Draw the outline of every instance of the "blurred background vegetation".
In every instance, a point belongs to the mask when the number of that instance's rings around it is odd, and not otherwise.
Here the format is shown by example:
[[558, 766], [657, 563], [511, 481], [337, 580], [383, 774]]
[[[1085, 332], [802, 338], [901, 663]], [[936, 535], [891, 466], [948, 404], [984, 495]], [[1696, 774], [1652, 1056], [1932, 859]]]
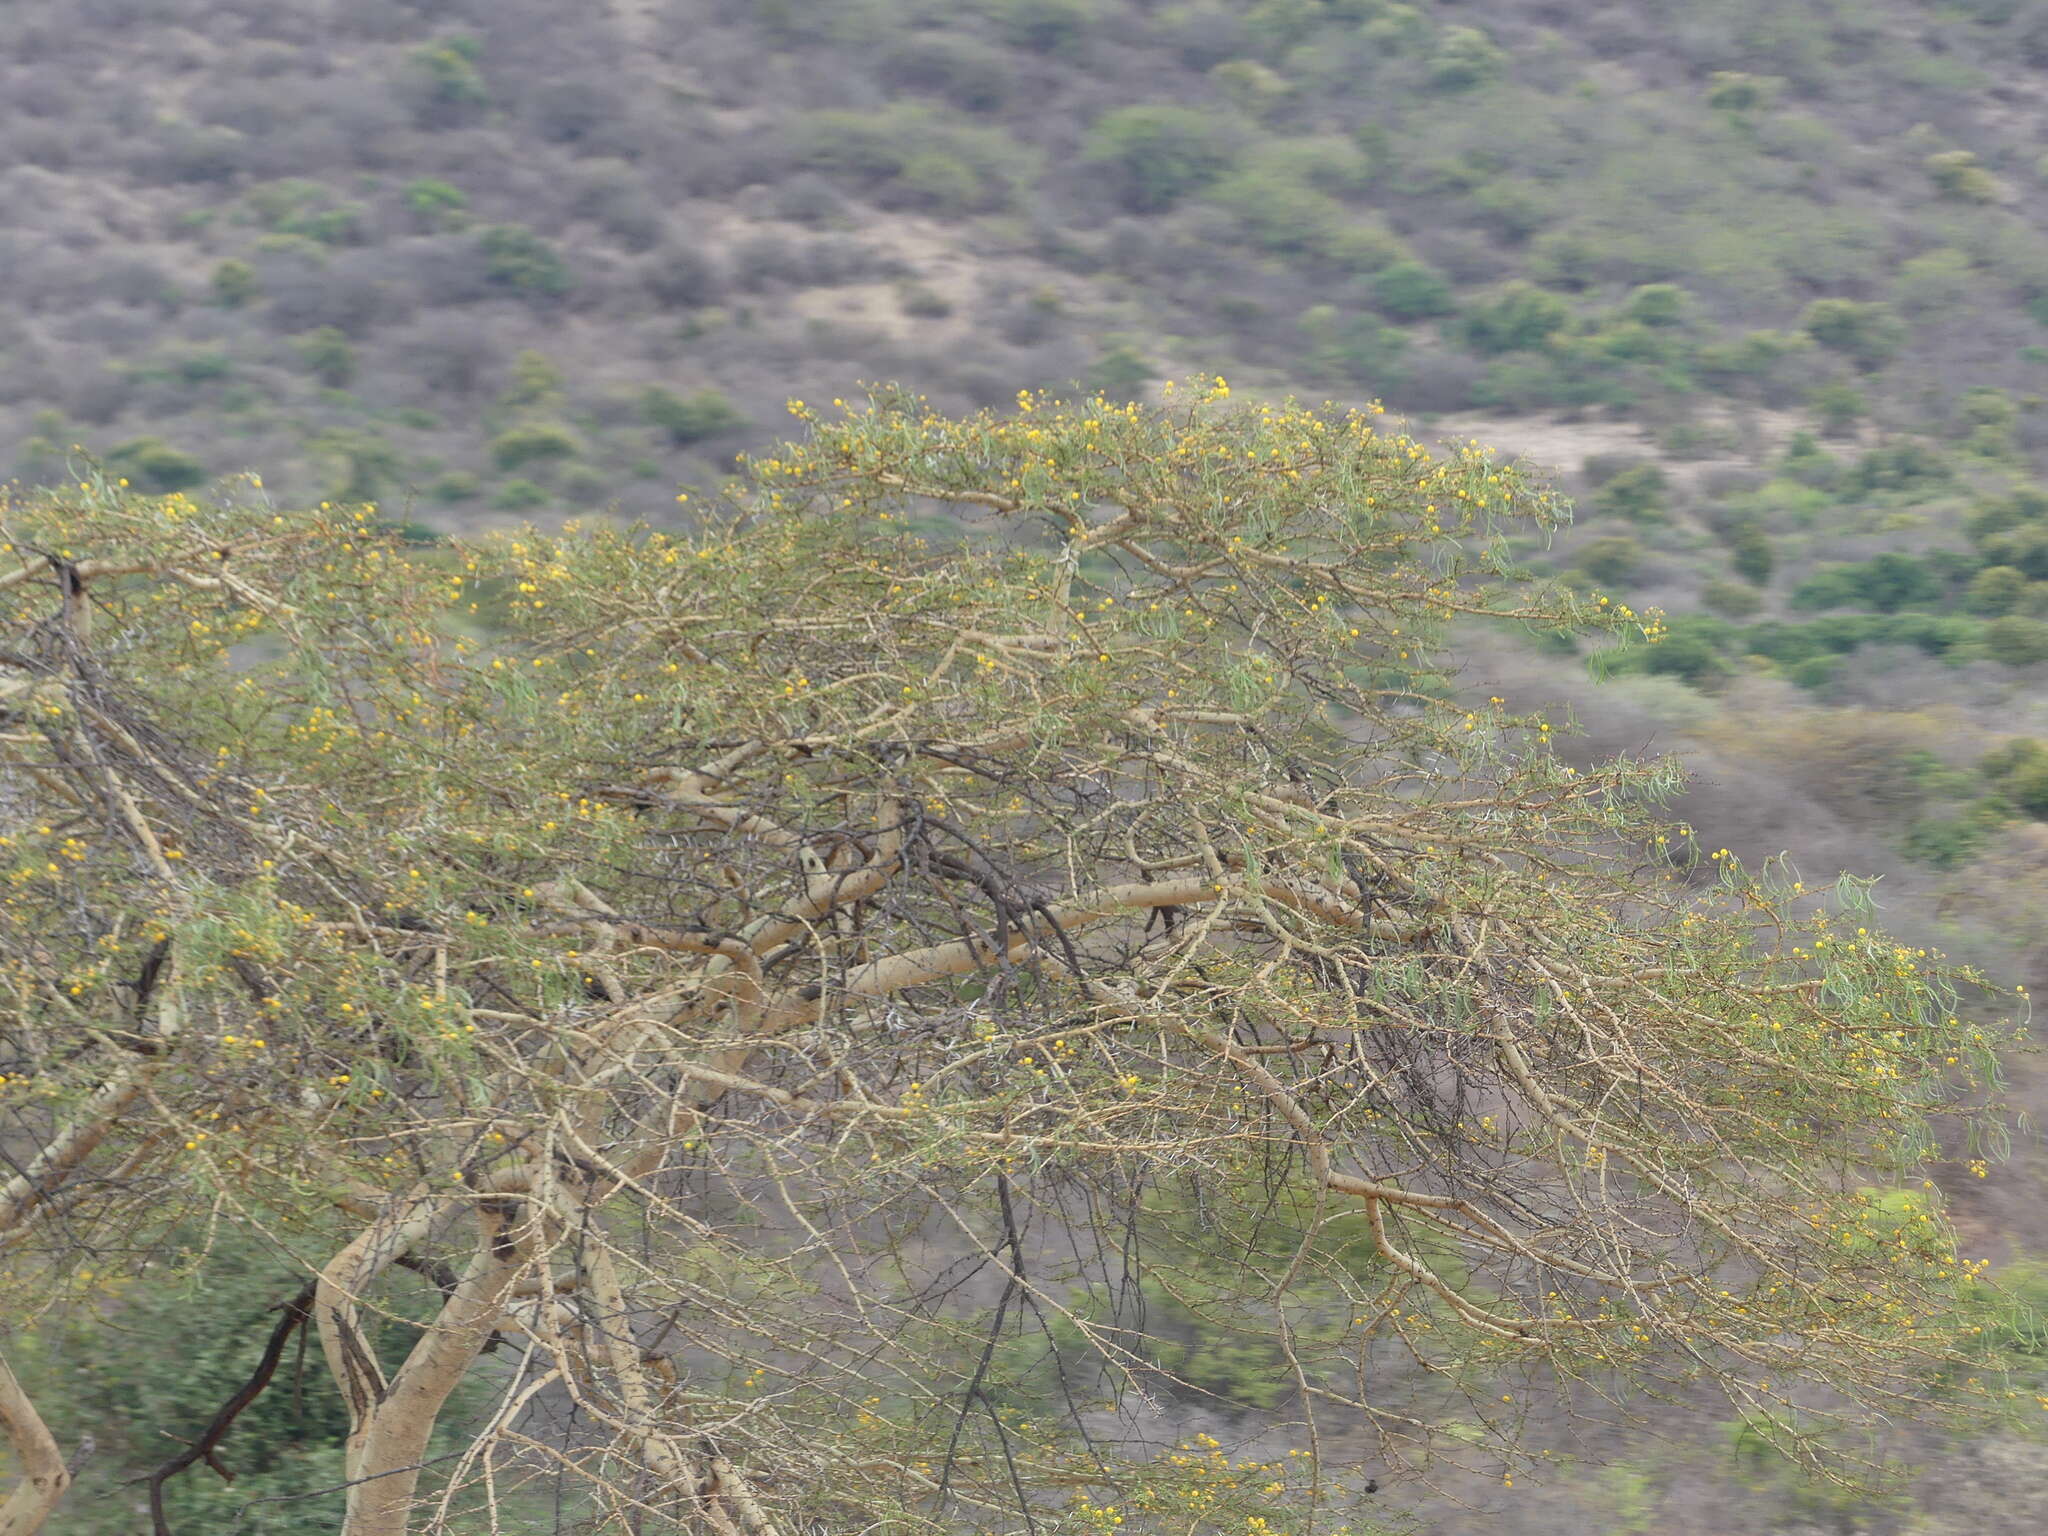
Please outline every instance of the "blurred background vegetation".
[[[254, 468], [281, 500], [372, 500], [419, 532], [598, 513], [676, 521], [675, 493], [785, 430], [787, 398], [824, 401], [889, 378], [955, 411], [1074, 381], [1128, 398], [1196, 368], [1227, 374], [1239, 394], [1382, 398], [1426, 435], [1484, 440], [1541, 465], [1578, 498], [1578, 525], [1530, 565], [1673, 616], [1665, 645], [1618, 654], [1471, 641], [1468, 686], [1575, 716], [1582, 753], [1678, 750], [1698, 772], [1683, 809], [1705, 846], [1878, 874], [1888, 923], [2030, 986], [2048, 977], [2048, 306], [2048, 0], [615, 0], [601, 6], [482, 0], [11, 0], [0, 74], [0, 473], [49, 482], [84, 450], [141, 488], [169, 493]], [[1431, 1530], [1973, 1533], [2037, 1529], [2048, 1451], [2002, 1424], [1968, 1445], [1927, 1446], [1913, 1499], [1877, 1507], [1792, 1486], [1740, 1434], [1677, 1416], [1667, 1444], [1571, 1446], [1611, 1463], [1426, 1518]], [[2029, 1136], [2008, 1166], [1944, 1183], [1968, 1241], [2046, 1303], [2048, 1284], [2020, 1256], [2048, 1246], [2047, 1164]], [[1201, 1360], [1200, 1289], [1150, 1299], [1159, 1339], [1236, 1406], [1180, 1405], [1196, 1428], [1269, 1406], [1266, 1360]], [[102, 1477], [148, 1469], [163, 1447], [123, 1450], [115, 1404], [86, 1394], [79, 1412], [104, 1417]], [[175, 1306], [123, 1298], [139, 1337], [180, 1326]], [[2048, 1103], [2048, 1082], [2022, 1060], [2015, 1096]], [[287, 1454], [246, 1448], [251, 1489]], [[101, 1370], [46, 1340], [47, 1370]], [[276, 1299], [251, 1269], [250, 1318]], [[212, 1371], [205, 1339], [180, 1364]]]

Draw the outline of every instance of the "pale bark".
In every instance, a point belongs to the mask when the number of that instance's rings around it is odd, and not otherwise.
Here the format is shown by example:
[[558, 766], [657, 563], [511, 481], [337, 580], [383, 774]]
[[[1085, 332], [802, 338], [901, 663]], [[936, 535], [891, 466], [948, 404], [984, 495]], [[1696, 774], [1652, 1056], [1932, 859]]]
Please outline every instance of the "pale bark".
[[[481, 1231], [478, 1252], [441, 1310], [388, 1385], [374, 1386], [374, 1365], [364, 1372], [365, 1351], [348, 1315], [332, 1321], [343, 1363], [336, 1378], [349, 1402], [354, 1426], [347, 1442], [346, 1468], [350, 1483], [342, 1536], [406, 1536], [419, 1476], [440, 1410], [476, 1359], [512, 1291], [522, 1260], [522, 1247], [511, 1232], [520, 1205], [512, 1201], [486, 1200], [478, 1206]], [[324, 1298], [334, 1288], [325, 1274], [318, 1293]], [[323, 1315], [323, 1343], [331, 1320]]]
[[72, 1479], [58, 1445], [5, 1360], [0, 1355], [0, 1426], [22, 1467], [21, 1479], [0, 1508], [0, 1536], [35, 1536], [59, 1504]]

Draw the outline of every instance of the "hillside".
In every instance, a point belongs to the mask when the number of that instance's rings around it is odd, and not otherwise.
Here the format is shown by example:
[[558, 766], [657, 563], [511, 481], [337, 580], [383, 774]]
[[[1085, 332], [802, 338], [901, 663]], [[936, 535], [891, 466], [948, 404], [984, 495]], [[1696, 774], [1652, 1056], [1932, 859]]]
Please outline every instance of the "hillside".
[[[261, 463], [281, 493], [407, 498], [430, 524], [605, 506], [658, 512], [674, 479], [778, 430], [785, 397], [842, 395], [863, 378], [897, 377], [956, 407], [1075, 377], [1116, 390], [1199, 365], [1285, 388], [1379, 395], [1408, 412], [1624, 411], [1678, 455], [1740, 451], [1760, 410], [1905, 431], [1946, 419], [1966, 386], [2028, 392], [2044, 373], [2048, 276], [2034, 119], [2048, 56], [2048, 8], [1996, 0], [1936, 8], [1877, 0], [1552, 5], [1310, 0], [1154, 5], [1103, 0], [684, 0], [571, 10], [529, 2], [26, 0], [14, 6], [0, 130], [9, 144], [0, 438], [17, 473], [47, 478], [74, 441], [111, 453], [159, 485]], [[2028, 451], [2048, 434], [2026, 409], [2014, 429]]]

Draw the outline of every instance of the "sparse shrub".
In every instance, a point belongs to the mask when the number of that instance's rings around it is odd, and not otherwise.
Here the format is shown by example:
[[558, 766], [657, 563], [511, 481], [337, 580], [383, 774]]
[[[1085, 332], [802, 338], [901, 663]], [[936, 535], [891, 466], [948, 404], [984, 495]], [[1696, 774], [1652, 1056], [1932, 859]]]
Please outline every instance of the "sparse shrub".
[[419, 126], [444, 129], [475, 118], [488, 104], [489, 94], [476, 63], [480, 50], [476, 40], [466, 37], [452, 37], [417, 47], [407, 56], [407, 71], [401, 86]]
[[1102, 166], [1115, 179], [1120, 200], [1140, 213], [1161, 212], [1212, 183], [1229, 170], [1238, 152], [1239, 132], [1211, 112], [1160, 104], [1139, 104], [1106, 112], [1091, 126], [1083, 150], [1083, 162]]
[[1324, 192], [1289, 178], [1240, 171], [1223, 178], [1206, 193], [1206, 198], [1233, 214], [1252, 243], [1267, 251], [1300, 255], [1321, 253], [1350, 220], [1344, 205]]
[[483, 486], [479, 477], [469, 471], [452, 471], [439, 476], [425, 488], [425, 493], [430, 499], [447, 504], [454, 504], [474, 499], [482, 493]]
[[506, 511], [528, 511], [548, 504], [553, 498], [545, 488], [528, 479], [517, 478], [504, 482], [493, 495], [490, 503], [493, 508]]
[[719, 269], [710, 257], [695, 248], [678, 244], [669, 244], [656, 251], [641, 268], [642, 280], [652, 295], [662, 304], [674, 308], [695, 308], [713, 302], [722, 284]]
[[1930, 155], [1923, 164], [1941, 196], [1952, 201], [1973, 204], [1987, 204], [2006, 200], [2006, 191], [1999, 179], [1981, 165], [1973, 153], [1959, 150]]
[[234, 309], [243, 307], [260, 295], [260, 288], [255, 271], [247, 262], [231, 259], [221, 262], [215, 267], [208, 283], [215, 302], [224, 308]]
[[644, 419], [666, 432], [674, 445], [683, 446], [736, 430], [745, 425], [745, 420], [721, 392], [706, 389], [685, 398], [661, 386], [650, 386], [642, 395], [641, 408]]
[[1577, 561], [1579, 568], [1595, 581], [1607, 585], [1619, 586], [1633, 580], [1640, 570], [1644, 552], [1642, 546], [1635, 538], [1625, 535], [1610, 535], [1590, 541], [1579, 553]]
[[880, 70], [883, 81], [898, 91], [935, 95], [966, 111], [995, 112], [1010, 99], [1015, 76], [1014, 61], [997, 49], [975, 39], [945, 32], [923, 34], [895, 46], [883, 59]]
[[337, 328], [327, 325], [298, 338], [294, 344], [302, 360], [320, 382], [330, 388], [344, 388], [353, 382], [357, 369], [357, 354], [347, 336]]
[[1185, 65], [1205, 72], [1244, 53], [1249, 46], [1243, 17], [1212, 0], [1198, 0], [1194, 3], [1169, 6], [1159, 13], [1156, 24]]
[[909, 207], [940, 213], [968, 213], [986, 205], [987, 188], [983, 178], [968, 164], [941, 150], [911, 156], [892, 183], [883, 189], [882, 200], [892, 206]]
[[1636, 287], [1621, 306], [1620, 313], [1624, 319], [1643, 326], [1662, 329], [1682, 324], [1693, 302], [1692, 295], [1679, 285], [1668, 283], [1656, 283]]
[[458, 188], [444, 181], [430, 178], [412, 180], [403, 188], [402, 198], [407, 208], [422, 227], [431, 230], [457, 230], [468, 224], [467, 196]]
[[207, 479], [206, 466], [193, 455], [168, 445], [158, 436], [145, 436], [130, 440], [110, 450], [106, 457], [108, 466], [127, 478], [135, 488], [150, 494], [167, 494], [191, 489]]
[[1081, 51], [1098, 17], [1094, 0], [982, 0], [998, 26], [1011, 43], [1037, 52], [1073, 56]]
[[1311, 377], [1321, 380], [1339, 380], [1366, 387], [1377, 394], [1397, 388], [1404, 378], [1403, 358], [1408, 342], [1406, 335], [1369, 314], [1343, 314], [1335, 306], [1317, 305], [1300, 314], [1296, 324], [1308, 342], [1303, 362]]
[[595, 464], [576, 462], [564, 465], [554, 477], [557, 498], [570, 505], [586, 507], [602, 505], [610, 499], [614, 483], [612, 474]]
[[1137, 399], [1146, 383], [1158, 376], [1158, 371], [1129, 343], [1117, 342], [1105, 349], [1088, 370], [1083, 381], [1088, 389], [1099, 392], [1113, 401], [1127, 401]]
[[1849, 357], [1858, 367], [1867, 371], [1877, 369], [1894, 359], [1906, 339], [1906, 330], [1889, 305], [1840, 299], [1821, 299], [1810, 303], [1800, 317], [1800, 328], [1817, 342]]
[[906, 315], [922, 319], [939, 319], [949, 317], [953, 312], [953, 304], [944, 294], [926, 284], [913, 282], [898, 284], [897, 295], [899, 306]]
[[161, 175], [173, 182], [223, 182], [231, 180], [247, 166], [250, 154], [248, 136], [231, 128], [218, 125], [198, 126], [177, 120], [159, 125], [155, 138]]
[[1862, 492], [1888, 491], [1912, 493], [1924, 492], [1946, 484], [1953, 478], [1953, 467], [1938, 448], [1923, 442], [1902, 440], [1871, 449], [1858, 460], [1847, 477], [1848, 486]]
[[317, 434], [308, 442], [307, 447], [328, 469], [328, 497], [341, 503], [367, 503], [379, 499], [386, 484], [402, 470], [402, 459], [396, 448], [379, 433], [345, 428], [331, 428]]
[[1517, 181], [1499, 180], [1480, 186], [1471, 195], [1469, 201], [1482, 224], [1502, 241], [1516, 245], [1526, 241], [1557, 219], [1559, 211], [1555, 200]]
[[1981, 555], [1992, 564], [2016, 567], [2034, 581], [2048, 580], [2048, 527], [2040, 524], [2027, 524], [1984, 537], [1979, 544]]
[[1375, 274], [1367, 285], [1375, 306], [1391, 318], [1407, 322], [1451, 314], [1456, 308], [1450, 284], [1435, 268], [1420, 260], [1410, 259], [1392, 263]]
[[1775, 552], [1769, 536], [1758, 522], [1746, 519], [1735, 525], [1729, 535], [1732, 567], [1746, 581], [1758, 587], [1768, 586], [1775, 569]]
[[1244, 22], [1247, 42], [1261, 57], [1276, 63], [1284, 60], [1291, 51], [1321, 27], [1329, 17], [1321, 0], [1258, 0], [1245, 15]]
[[1933, 603], [1945, 595], [1945, 584], [1924, 558], [1890, 551], [1863, 562], [1823, 566], [1796, 588], [1791, 600], [1794, 607], [1810, 610], [1853, 605], [1889, 614], [1906, 607]]
[[1426, 65], [1426, 79], [1431, 87], [1440, 91], [1460, 91], [1472, 88], [1495, 78], [1505, 71], [1508, 56], [1482, 31], [1474, 27], [1455, 26], [1446, 28]]
[[2015, 611], [2020, 605], [2032, 583], [2024, 572], [2012, 566], [1998, 565], [1984, 568], [1973, 579], [1966, 593], [1966, 605], [1972, 612], [1988, 617], [2002, 617]]
[[492, 460], [500, 470], [518, 469], [533, 463], [572, 458], [582, 453], [582, 443], [570, 429], [558, 423], [530, 423], [511, 428], [495, 437], [490, 446]]
[[1994, 660], [2012, 667], [2033, 665], [2048, 659], [2048, 621], [2014, 615], [2008, 615], [1993, 620], [1984, 627], [1985, 652]]
[[1922, 319], [1936, 318], [1965, 304], [1978, 287], [1974, 261], [1967, 252], [1952, 247], [1942, 247], [1911, 258], [1901, 265], [1894, 291], [1900, 308], [1909, 315]]
[[1668, 478], [1662, 468], [1653, 463], [1641, 463], [1622, 470], [1601, 484], [1592, 497], [1593, 506], [1602, 513], [1638, 522], [1657, 521], [1664, 515]]
[[1701, 601], [1708, 610], [1725, 618], [1739, 621], [1753, 616], [1762, 607], [1762, 599], [1752, 586], [1717, 579], [1707, 583], [1701, 593]]
[[1779, 78], [1732, 71], [1718, 71], [1711, 76], [1706, 96], [1707, 105], [1716, 110], [1739, 114], [1757, 110], [1772, 104], [1784, 82]]
[[1467, 344], [1483, 356], [1536, 348], [1570, 323], [1571, 311], [1565, 300], [1525, 282], [1518, 281], [1507, 284], [1491, 299], [1468, 307], [1462, 320], [1462, 333]]
[[1207, 77], [1237, 109], [1256, 120], [1263, 121], [1291, 96], [1293, 89], [1287, 79], [1266, 65], [1254, 59], [1232, 59], [1213, 68]]
[[558, 410], [563, 402], [564, 377], [560, 367], [539, 350], [530, 348], [521, 351], [513, 360], [510, 381], [496, 403], [502, 410], [535, 412]]
[[[968, 169], [976, 181], [969, 203], [975, 212], [1005, 206], [1036, 171], [1036, 156], [1000, 128], [953, 122], [921, 104], [897, 103], [875, 112], [823, 111], [802, 114], [788, 128], [790, 150], [799, 165], [850, 181], [888, 201], [892, 185], [916, 167], [924, 185], [895, 191], [898, 202], [930, 196], [939, 171], [929, 157], [943, 156]], [[949, 197], [963, 197], [957, 170], [945, 168]]]
[[1979, 764], [1979, 771], [2000, 795], [2025, 814], [2038, 818], [2048, 818], [2048, 746], [2029, 737], [2006, 743], [1985, 756]]
[[1378, 273], [1393, 264], [1410, 258], [1412, 254], [1406, 242], [1375, 217], [1348, 220], [1325, 232], [1318, 243], [1317, 252], [1327, 265], [1343, 273], [1366, 275]]
[[1851, 436], [1868, 411], [1868, 401], [1863, 393], [1845, 379], [1835, 379], [1818, 386], [1808, 397], [1808, 404], [1815, 416], [1824, 435], [1831, 437]]
[[492, 285], [532, 297], [554, 298], [567, 293], [574, 283], [565, 261], [550, 243], [523, 226], [501, 225], [482, 229], [477, 238], [477, 248], [483, 259], [485, 277]]

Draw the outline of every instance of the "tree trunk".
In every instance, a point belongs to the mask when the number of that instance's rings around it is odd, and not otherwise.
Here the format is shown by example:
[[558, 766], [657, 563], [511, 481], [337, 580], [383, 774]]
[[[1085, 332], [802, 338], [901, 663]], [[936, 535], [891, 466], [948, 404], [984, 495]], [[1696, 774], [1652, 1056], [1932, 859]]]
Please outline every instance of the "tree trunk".
[[23, 1467], [21, 1480], [0, 1508], [0, 1536], [36, 1536], [70, 1487], [71, 1475], [56, 1442], [4, 1358], [0, 1356], [0, 1425]]
[[[339, 1336], [337, 1382], [350, 1405], [354, 1425], [347, 1444], [348, 1503], [341, 1536], [406, 1536], [420, 1469], [441, 1408], [474, 1362], [500, 1314], [523, 1262], [522, 1248], [510, 1231], [522, 1206], [512, 1199], [489, 1199], [479, 1203], [480, 1243], [475, 1257], [436, 1317], [388, 1385], [375, 1383], [372, 1365], [353, 1326], [353, 1305], [322, 1322]], [[336, 1287], [324, 1276], [317, 1305], [327, 1309]]]

